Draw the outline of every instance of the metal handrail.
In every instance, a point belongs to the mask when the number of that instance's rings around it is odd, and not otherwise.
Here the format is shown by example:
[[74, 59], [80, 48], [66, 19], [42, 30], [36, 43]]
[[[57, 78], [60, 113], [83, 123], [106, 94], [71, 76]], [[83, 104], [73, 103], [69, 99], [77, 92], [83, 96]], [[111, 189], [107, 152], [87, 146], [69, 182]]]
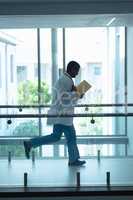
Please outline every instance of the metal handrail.
[[[85, 144], [89, 145], [90, 143], [90, 145], [95, 144], [128, 144], [128, 137], [123, 135], [124, 136], [120, 136], [116, 135], [118, 136], [113, 135], [109, 137], [110, 136], [105, 136], [103, 135], [102, 137], [96, 136], [90, 136], [86, 137], [82, 136], [82, 137], [77, 136], [77, 144]], [[31, 137], [10, 137], [6, 138], [8, 137], [1, 138], [0, 136], [0, 145], [8, 145], [6, 144], [15, 145], [13, 144], [17, 145], [20, 144], [18, 145], [23, 145], [23, 141], [26, 140], [27, 140]], [[61, 140], [60, 140], [55, 143], [54, 144], [66, 144], [66, 140], [65, 137], [62, 137]], [[50, 143], [49, 145], [54, 145], [52, 144], [54, 143]]]
[[133, 117], [133, 113], [85, 113], [81, 114], [82, 113], [78, 114], [62, 114], [54, 115], [56, 114], [51, 115], [47, 114], [0, 114], [0, 118], [51, 118], [52, 116], [52, 118], [56, 117], [54, 118], [59, 117]]
[[[122, 103], [118, 103], [120, 104], [78, 104], [74, 106], [77, 107], [125, 107], [125, 106], [129, 107], [133, 107], [133, 103], [127, 103], [129, 104]], [[44, 108], [48, 108], [52, 105], [50, 104], [48, 105], [0, 105], [0, 108], [37, 108], [41, 107]]]

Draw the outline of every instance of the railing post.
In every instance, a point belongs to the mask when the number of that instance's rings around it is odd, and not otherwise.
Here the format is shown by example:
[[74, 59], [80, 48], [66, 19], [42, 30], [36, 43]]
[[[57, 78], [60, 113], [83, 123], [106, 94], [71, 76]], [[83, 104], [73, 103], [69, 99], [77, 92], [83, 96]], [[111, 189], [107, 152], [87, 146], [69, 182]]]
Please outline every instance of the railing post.
[[26, 171], [24, 174], [24, 186], [26, 189], [27, 185], [27, 181], [28, 175]]
[[35, 153], [36, 152], [32, 151], [32, 162], [34, 165], [35, 161]]
[[77, 188], [81, 187], [80, 186], [80, 172], [77, 172], [76, 176], [76, 180]]
[[11, 152], [9, 150], [8, 155], [8, 162], [10, 165], [11, 161]]
[[106, 183], [107, 187], [110, 187], [110, 172], [106, 172]]
[[98, 150], [97, 153], [97, 158], [100, 163], [100, 150]]

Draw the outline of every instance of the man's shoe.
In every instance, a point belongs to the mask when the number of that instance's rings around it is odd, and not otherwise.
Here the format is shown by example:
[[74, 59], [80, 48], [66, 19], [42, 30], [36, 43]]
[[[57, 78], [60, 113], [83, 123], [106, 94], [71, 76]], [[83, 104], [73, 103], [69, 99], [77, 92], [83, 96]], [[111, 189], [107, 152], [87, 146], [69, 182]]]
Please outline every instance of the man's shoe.
[[82, 160], [77, 160], [73, 162], [69, 162], [68, 165], [71, 166], [81, 166], [85, 164], [87, 162], [85, 160], [81, 161]]
[[24, 141], [23, 143], [24, 145], [25, 155], [27, 159], [30, 159], [30, 155], [31, 147], [29, 142], [28, 141]]

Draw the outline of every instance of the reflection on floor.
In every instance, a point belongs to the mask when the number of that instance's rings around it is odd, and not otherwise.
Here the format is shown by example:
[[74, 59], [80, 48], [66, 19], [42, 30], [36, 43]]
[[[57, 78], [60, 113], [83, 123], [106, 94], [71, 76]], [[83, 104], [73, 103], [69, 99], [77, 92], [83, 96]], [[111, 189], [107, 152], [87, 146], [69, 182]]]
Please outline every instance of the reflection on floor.
[[110, 172], [110, 182], [112, 186], [133, 186], [133, 158], [101, 158], [100, 162], [96, 159], [87, 159], [87, 164], [83, 167], [68, 167], [68, 161], [64, 159], [59, 160], [47, 159], [39, 160], [35, 160], [34, 165], [31, 160], [12, 160], [10, 165], [7, 160], [0, 159], [0, 187], [7, 187], [22, 186], [23, 188], [24, 182], [24, 173], [26, 172], [28, 175], [27, 179], [27, 183], [29, 187], [70, 187], [76, 186], [77, 182], [76, 176], [78, 171], [80, 174], [80, 186], [106, 186], [107, 178], [107, 172]]

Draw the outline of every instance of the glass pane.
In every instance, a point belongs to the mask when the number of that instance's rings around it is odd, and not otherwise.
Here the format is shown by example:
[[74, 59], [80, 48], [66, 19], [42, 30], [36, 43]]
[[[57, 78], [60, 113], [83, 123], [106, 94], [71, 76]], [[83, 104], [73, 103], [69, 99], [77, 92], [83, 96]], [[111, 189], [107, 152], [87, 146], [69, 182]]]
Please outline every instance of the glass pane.
[[128, 99], [128, 103], [133, 103], [133, 88], [132, 90], [133, 80], [132, 76], [133, 72], [133, 58], [132, 54], [133, 40], [132, 41], [133, 35], [133, 27], [131, 26], [132, 27], [127, 27], [127, 79], [128, 77], [127, 82], [127, 89]]
[[[52, 73], [52, 63], [51, 56], [52, 58], [51, 51], [51, 29], [40, 29], [40, 48], [41, 64], [41, 80], [46, 82], [46, 83], [51, 90]], [[38, 77], [37, 69], [37, 65], [36, 68], [36, 77]]]
[[[20, 104], [27, 104], [32, 103], [33, 99], [31, 96], [30, 91], [28, 90], [31, 85], [35, 83], [35, 73], [34, 75], [35, 68], [37, 61], [37, 49], [36, 30], [34, 29], [4, 29], [3, 31], [2, 29], [3, 36], [7, 41], [8, 39], [8, 44], [6, 41], [2, 48], [1, 49], [2, 58], [1, 63], [3, 70], [3, 76], [5, 76], [5, 79], [3, 79], [3, 88], [2, 86], [3, 97], [1, 101], [1, 104], [7, 104], [12, 105], [17, 103]], [[23, 90], [25, 90], [25, 95], [23, 94]], [[24, 88], [28, 88], [27, 90]]]
[[[35, 76], [35, 66], [37, 66], [37, 33], [36, 29], [1, 29], [1, 36], [4, 42], [0, 43], [0, 63], [2, 71], [2, 86], [0, 90], [1, 94], [0, 105], [25, 105], [38, 104], [38, 83]], [[14, 136], [15, 133], [18, 136], [27, 136], [31, 134], [35, 135], [38, 134], [38, 120], [30, 119], [12, 119], [1, 119], [1, 123], [0, 136]], [[34, 113], [38, 113], [37, 109], [29, 110], [28, 108], [24, 109], [10, 108], [4, 108], [0, 110], [0, 114], [19, 114]], [[37, 130], [34, 132], [31, 130]], [[32, 127], [36, 127], [35, 129]]]
[[[63, 68], [63, 55], [62, 36], [62, 30], [61, 28], [57, 29], [51, 29], [43, 28], [45, 29], [40, 29], [40, 38], [41, 50], [40, 48], [41, 56], [41, 86], [44, 87], [45, 87], [43, 91], [41, 97], [41, 103], [44, 104], [51, 104], [52, 100], [52, 90], [56, 81], [57, 81], [62, 72]], [[52, 133], [52, 126], [48, 125], [47, 124], [47, 120], [46, 118], [42, 118], [41, 120], [42, 128], [42, 135], [46, 135]], [[44, 108], [40, 110], [42, 111], [40, 112], [47, 114], [48, 108]]]
[[[10, 145], [11, 144], [7, 145], [0, 145], [0, 157], [8, 157], [10, 151], [12, 159], [16, 158], [14, 157], [25, 158], [24, 148], [23, 145], [14, 145], [16, 144]], [[34, 152], [35, 156], [38, 157], [39, 157], [39, 153], [38, 149], [35, 149]]]
[[98, 154], [98, 150], [100, 150], [100, 155], [103, 156], [125, 156], [125, 145], [120, 144], [116, 145], [110, 144], [102, 144], [104, 145], [100, 144], [102, 145], [79, 145], [79, 149], [81, 153], [81, 156], [97, 156]]
[[[92, 88], [86, 95], [85, 102], [88, 103], [120, 103], [124, 102], [124, 69], [125, 47], [124, 39], [125, 35], [124, 28], [122, 27], [114, 27], [110, 28], [72, 28], [66, 29], [66, 58], [67, 62], [74, 60], [78, 61], [81, 65], [81, 70], [76, 82], [77, 84], [81, 80], [85, 79], [92, 84]], [[89, 98], [89, 102], [88, 101]]]
[[[124, 75], [125, 77], [124, 70], [125, 48], [125, 41], [124, 39], [125, 35], [125, 31], [124, 27], [114, 27], [108, 28], [105, 27], [101, 28], [66, 28], [66, 59], [68, 63], [71, 60], [75, 60], [79, 62], [81, 66], [81, 69], [79, 74], [75, 81], [76, 86], [82, 80], [86, 80], [91, 83], [92, 87], [85, 95], [83, 99], [79, 101], [79, 104], [113, 104], [124, 103], [125, 99], [124, 94], [125, 90]], [[114, 134], [124, 134], [125, 129], [124, 124], [122, 119], [118, 117], [113, 118], [113, 117], [108, 118], [104, 117], [95, 118], [95, 124], [88, 123], [91, 119], [86, 118], [75, 119], [75, 125], [78, 130], [78, 135], [85, 133], [95, 135], [103, 134], [107, 135]], [[115, 113], [123, 112], [125, 111], [123, 107], [94, 107], [96, 106], [88, 108], [88, 113]], [[87, 113], [83, 108], [77, 108], [75, 112], [83, 113]]]
[[[126, 148], [125, 150], [125, 145], [123, 144], [115, 144], [117, 145], [111, 144], [98, 144], [94, 145], [78, 144], [78, 146], [80, 153], [81, 158], [83, 157], [87, 157], [89, 158], [94, 156], [98, 156], [98, 151], [100, 151], [100, 156], [125, 156]], [[67, 147], [66, 150], [63, 145], [60, 145], [60, 156], [62, 157], [66, 157], [66, 156], [68, 157]]]
[[132, 132], [133, 128], [133, 115], [132, 117], [128, 117], [127, 120], [127, 133], [129, 141], [129, 143], [127, 147], [128, 153], [129, 156], [133, 155], [133, 142], [132, 144], [133, 138], [133, 130]]
[[[38, 119], [36, 118], [3, 118], [1, 121], [0, 125], [1, 127], [0, 132], [0, 136], [6, 136], [22, 137], [22, 136], [26, 137], [37, 136], [39, 133]], [[29, 108], [24, 109], [20, 108], [19, 109], [17, 108], [8, 108], [8, 114], [38, 114], [38, 109]], [[3, 110], [2, 114], [6, 114], [5, 113], [7, 109], [1, 109]]]

